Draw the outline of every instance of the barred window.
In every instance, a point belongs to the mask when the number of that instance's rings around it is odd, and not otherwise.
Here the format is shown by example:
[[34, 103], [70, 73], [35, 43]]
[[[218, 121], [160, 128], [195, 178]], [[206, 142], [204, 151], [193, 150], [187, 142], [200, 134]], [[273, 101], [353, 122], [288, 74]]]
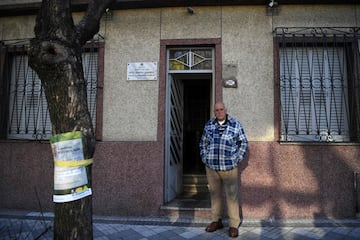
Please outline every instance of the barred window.
[[342, 142], [359, 141], [359, 110], [354, 106], [359, 106], [359, 99], [353, 97], [358, 94], [354, 87], [359, 85], [359, 78], [354, 75], [359, 63], [359, 54], [357, 43], [357, 35], [355, 30], [347, 31], [336, 29], [321, 28], [303, 29], [287, 29], [276, 29], [279, 46], [279, 64], [280, 110], [281, 122], [280, 127], [281, 131], [280, 136], [281, 141], [289, 142], [293, 141], [300, 142]]
[[[9, 139], [47, 140], [51, 136], [52, 130], [45, 93], [40, 80], [36, 73], [28, 64], [28, 57], [25, 51], [19, 51], [19, 47], [8, 47], [6, 57], [4, 58], [3, 69], [5, 75], [4, 79], [7, 79], [8, 84], [3, 84], [5, 94], [2, 98], [7, 97], [7, 101], [6, 138]], [[85, 47], [82, 55], [84, 75], [87, 86], [87, 91], [88, 107], [93, 123], [94, 128], [96, 127], [97, 97], [98, 72], [98, 53], [97, 48], [93, 44], [91, 48]], [[26, 49], [24, 47], [20, 49]]]

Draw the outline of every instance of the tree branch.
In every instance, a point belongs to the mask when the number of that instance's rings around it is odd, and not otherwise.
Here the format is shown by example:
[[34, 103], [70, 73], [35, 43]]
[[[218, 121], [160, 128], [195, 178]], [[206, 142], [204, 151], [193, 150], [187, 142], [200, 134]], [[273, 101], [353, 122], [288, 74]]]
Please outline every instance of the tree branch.
[[74, 40], [75, 34], [73, 21], [70, 6], [70, 0], [43, 0], [41, 6], [39, 14], [37, 16], [35, 30], [34, 28], [36, 38], [44, 40], [55, 40], [68, 43]]
[[90, 40], [99, 30], [100, 26], [100, 20], [105, 11], [106, 8], [112, 3], [116, 1], [117, 0], [89, 0], [88, 8], [84, 16], [77, 26], [76, 25], [77, 39], [78, 39], [80, 44], [82, 45], [86, 43], [86, 41]]

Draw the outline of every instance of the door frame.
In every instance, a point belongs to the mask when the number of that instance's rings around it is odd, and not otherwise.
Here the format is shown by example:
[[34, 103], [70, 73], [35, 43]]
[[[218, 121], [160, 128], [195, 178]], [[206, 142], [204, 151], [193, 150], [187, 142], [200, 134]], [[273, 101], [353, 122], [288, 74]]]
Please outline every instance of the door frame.
[[[176, 77], [171, 76], [171, 73], [169, 73], [167, 65], [168, 61], [168, 49], [183, 47], [184, 48], [188, 48], [207, 47], [213, 49], [213, 66], [211, 72], [212, 80], [211, 78], [212, 84], [210, 102], [210, 107], [217, 101], [222, 101], [221, 80], [221, 74], [222, 70], [221, 59], [221, 43], [220, 39], [207, 39], [205, 40], [199, 40], [191, 42], [187, 40], [183, 41], [179, 40], [172, 40], [174, 41], [167, 40], [161, 42], [161, 67], [160, 71], [162, 74], [165, 85], [165, 103], [164, 101], [165, 114], [164, 145], [164, 203], [170, 202], [173, 198], [173, 194], [169, 194], [170, 189], [169, 182], [171, 180], [169, 176], [170, 171], [169, 146], [170, 144], [166, 142], [169, 138], [169, 134], [170, 134], [168, 125], [170, 121], [169, 108], [169, 98], [170, 94], [169, 81], [173, 78], [176, 82]], [[205, 72], [193, 72], [189, 71], [184, 73], [189, 75], [202, 74]], [[182, 172], [180, 176], [175, 176], [178, 178], [182, 177]], [[181, 181], [180, 179], [177, 180]]]

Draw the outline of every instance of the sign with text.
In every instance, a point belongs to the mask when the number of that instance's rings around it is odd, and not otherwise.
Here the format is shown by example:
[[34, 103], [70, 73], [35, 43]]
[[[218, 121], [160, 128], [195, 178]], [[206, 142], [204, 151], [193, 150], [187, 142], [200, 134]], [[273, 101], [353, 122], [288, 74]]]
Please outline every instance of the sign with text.
[[134, 62], [132, 63], [128, 63], [127, 68], [127, 80], [157, 80], [158, 71], [157, 62]]
[[91, 184], [88, 175], [87, 166], [91, 165], [93, 160], [91, 159], [84, 159], [83, 146], [83, 134], [79, 130], [74, 132], [69, 132], [51, 136], [50, 141], [54, 159], [54, 190], [53, 201], [59, 203], [74, 201], [90, 195], [92, 194]]

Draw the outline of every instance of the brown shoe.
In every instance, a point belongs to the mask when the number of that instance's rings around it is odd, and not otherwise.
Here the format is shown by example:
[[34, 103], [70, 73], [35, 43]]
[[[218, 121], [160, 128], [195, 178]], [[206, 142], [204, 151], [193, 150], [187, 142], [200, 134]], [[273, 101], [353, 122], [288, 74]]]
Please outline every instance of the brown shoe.
[[222, 223], [222, 220], [220, 219], [216, 222], [217, 221], [212, 222], [209, 226], [207, 226], [205, 230], [208, 232], [213, 232], [217, 230], [218, 229], [222, 229], [224, 227]]
[[230, 227], [229, 230], [229, 236], [234, 238], [238, 236], [238, 229], [233, 227]]

